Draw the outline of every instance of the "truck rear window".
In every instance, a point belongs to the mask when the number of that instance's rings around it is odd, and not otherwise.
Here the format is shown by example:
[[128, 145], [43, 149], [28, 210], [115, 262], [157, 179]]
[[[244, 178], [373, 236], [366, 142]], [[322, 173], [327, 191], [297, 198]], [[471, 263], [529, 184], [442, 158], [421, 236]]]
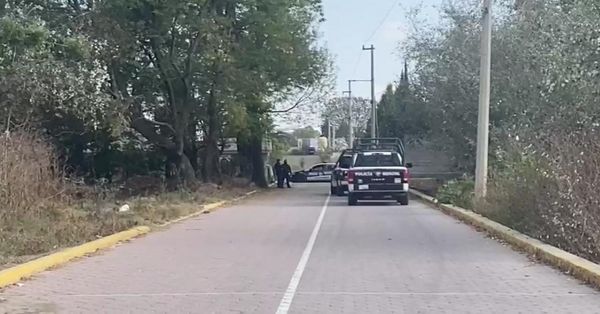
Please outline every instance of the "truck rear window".
[[339, 167], [346, 169], [351, 167], [353, 156], [349, 155], [345, 156], [342, 156], [339, 161]]
[[369, 153], [367, 154], [358, 154], [354, 166], [357, 167], [395, 167], [402, 166], [402, 162], [398, 154], [394, 153]]

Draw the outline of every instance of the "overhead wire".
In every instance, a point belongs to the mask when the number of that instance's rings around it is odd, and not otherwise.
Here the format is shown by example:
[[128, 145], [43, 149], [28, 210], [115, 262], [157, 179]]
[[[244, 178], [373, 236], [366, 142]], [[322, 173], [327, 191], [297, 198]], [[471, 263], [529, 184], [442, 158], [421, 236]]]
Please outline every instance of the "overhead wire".
[[[381, 28], [390, 16], [399, 3], [399, 1], [397, 0], [393, 0], [391, 5], [384, 16], [380, 21], [376, 28], [374, 29], [367, 39], [363, 41], [363, 43], [367, 43], [368, 42], [375, 37]], [[352, 73], [353, 77], [355, 75], [362, 58], [364, 51], [365, 50], [361, 50], [353, 69]]]
[[390, 16], [391, 14], [399, 3], [399, 1], [395, 0], [391, 1], [393, 2], [392, 4], [383, 18], [380, 22], [377, 27], [365, 41], [364, 40], [365, 43], [371, 40], [378, 32]]
[[[399, 1], [395, 0], [393, 0], [391, 5], [387, 11], [387, 12], [378, 25], [370, 35], [364, 42], [365, 43], [366, 43], [372, 40], [377, 34], [381, 28], [385, 23], [388, 19], [396, 7], [399, 3]], [[371, 122], [375, 124], [375, 131], [378, 136], [379, 132], [379, 123], [378, 119], [374, 119], [376, 120]]]
[[364, 51], [362, 50], [361, 50], [355, 64], [353, 68], [352, 75], [353, 76], [355, 75], [358, 69], [358, 67], [360, 64]]

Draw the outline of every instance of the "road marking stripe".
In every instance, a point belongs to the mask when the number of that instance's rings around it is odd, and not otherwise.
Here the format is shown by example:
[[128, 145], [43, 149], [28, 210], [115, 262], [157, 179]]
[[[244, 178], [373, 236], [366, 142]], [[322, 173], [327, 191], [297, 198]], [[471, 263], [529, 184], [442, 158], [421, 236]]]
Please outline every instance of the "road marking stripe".
[[279, 314], [287, 314], [290, 308], [292, 303], [301, 279], [313, 249], [325, 215], [331, 196], [328, 196], [321, 210], [320, 215], [314, 228], [299, 262], [286, 291], [281, 301], [276, 313]]
[[344, 296], [488, 296], [527, 297], [569, 297], [592, 296], [600, 295], [599, 293], [525, 293], [504, 293], [500, 292], [498, 293], [460, 292], [298, 292], [297, 295], [313, 295]]

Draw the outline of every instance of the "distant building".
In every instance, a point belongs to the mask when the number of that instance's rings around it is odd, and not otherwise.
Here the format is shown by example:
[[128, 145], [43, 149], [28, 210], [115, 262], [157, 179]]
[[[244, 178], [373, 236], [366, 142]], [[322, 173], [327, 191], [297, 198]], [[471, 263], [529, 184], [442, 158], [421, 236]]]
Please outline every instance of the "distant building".
[[[223, 154], [226, 155], [236, 155], [238, 154], [238, 150], [237, 139], [235, 138], [225, 138], [223, 144]], [[263, 139], [262, 144], [262, 148], [263, 154], [267, 156], [267, 157], [271, 154], [273, 149], [272, 146], [272, 141], [269, 139]]]

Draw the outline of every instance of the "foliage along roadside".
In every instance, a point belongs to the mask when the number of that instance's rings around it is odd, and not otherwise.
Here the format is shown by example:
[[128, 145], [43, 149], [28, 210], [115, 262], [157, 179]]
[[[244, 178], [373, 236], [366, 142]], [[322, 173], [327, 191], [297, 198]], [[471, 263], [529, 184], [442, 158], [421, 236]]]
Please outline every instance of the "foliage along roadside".
[[[492, 43], [492, 86], [490, 116], [490, 175], [489, 196], [480, 204], [474, 204], [473, 208], [493, 219], [543, 241], [596, 262], [600, 261], [600, 198], [597, 192], [600, 187], [597, 177], [600, 154], [598, 146], [600, 119], [598, 86], [600, 82], [598, 39], [600, 26], [600, 7], [596, 1], [586, 0], [565, 1], [559, 0], [518, 1], [504, 0], [495, 2], [495, 22]], [[452, 1], [441, 7], [442, 23], [433, 26], [417, 15], [411, 17], [414, 29], [402, 46], [412, 71], [402, 71], [401, 82], [388, 89], [379, 105], [380, 130], [388, 135], [429, 142], [441, 153], [451, 157], [457, 169], [469, 174], [474, 173], [476, 144], [479, 85], [480, 3], [469, 1]], [[466, 182], [450, 183], [439, 196], [464, 207], [471, 202]]]
[[35, 131], [48, 135], [59, 148], [71, 174], [110, 178], [119, 167], [126, 174], [159, 171], [181, 183], [199, 180], [221, 182], [222, 176], [219, 165], [222, 138], [237, 138], [239, 151], [249, 166], [241, 169], [242, 174], [261, 186], [265, 186], [262, 140], [271, 130], [275, 102], [321, 82], [328, 73], [327, 52], [316, 44], [316, 28], [322, 17], [320, 1], [308, 0], [282, 2], [271, 0], [240, 0], [138, 1], [128, 0], [106, 1], [7, 1], [0, 10], [0, 128], [9, 131], [24, 125]]

